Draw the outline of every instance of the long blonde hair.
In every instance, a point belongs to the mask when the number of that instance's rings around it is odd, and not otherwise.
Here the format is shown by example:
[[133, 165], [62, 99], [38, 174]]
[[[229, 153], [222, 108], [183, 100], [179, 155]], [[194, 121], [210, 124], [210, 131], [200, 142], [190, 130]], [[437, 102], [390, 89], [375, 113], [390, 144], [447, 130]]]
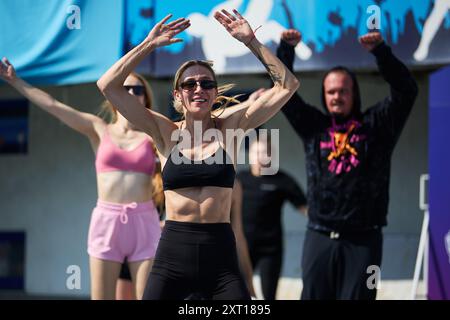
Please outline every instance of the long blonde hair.
[[[212, 67], [213, 63], [212, 61], [196, 60], [189, 60], [182, 64], [178, 69], [175, 75], [173, 83], [173, 91], [179, 90], [181, 76], [185, 70], [192, 66], [198, 65], [204, 67], [210, 71], [213, 77], [214, 81], [217, 81], [215, 73]], [[212, 112], [213, 116], [217, 117], [232, 103], [239, 103], [240, 101], [236, 99], [239, 96], [229, 97], [222, 95], [227, 91], [231, 89], [236, 85], [232, 84], [226, 84], [218, 87], [217, 89], [218, 95], [215, 100], [213, 104], [220, 104], [220, 107], [216, 110]], [[183, 105], [182, 102], [174, 98], [173, 103], [174, 109], [180, 114], [184, 115]]]
[[[164, 205], [165, 198], [164, 197], [162, 178], [160, 161], [158, 157], [156, 148], [154, 144], [151, 144], [156, 158], [155, 161], [155, 169], [154, 174], [152, 178], [152, 198], [157, 208], [161, 209]], [[107, 123], [115, 123], [117, 120], [117, 110], [107, 99], [101, 104], [100, 109], [101, 109], [98, 115], [102, 117]], [[150, 86], [143, 76], [137, 73], [133, 72], [129, 74], [137, 79], [141, 82], [144, 87], [145, 93], [145, 107], [148, 109], [152, 109], [153, 101], [153, 94]]]

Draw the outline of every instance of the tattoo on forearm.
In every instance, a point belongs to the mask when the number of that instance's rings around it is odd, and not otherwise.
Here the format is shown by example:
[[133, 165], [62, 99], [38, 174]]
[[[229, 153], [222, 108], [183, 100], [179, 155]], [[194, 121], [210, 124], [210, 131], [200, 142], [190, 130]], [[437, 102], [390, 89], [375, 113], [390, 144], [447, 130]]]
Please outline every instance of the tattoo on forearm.
[[270, 76], [273, 82], [278, 84], [282, 84], [283, 77], [277, 69], [277, 68], [274, 64], [270, 64], [265, 61], [260, 53], [255, 51], [255, 54], [258, 59], [259, 59], [266, 69]]
[[273, 64], [267, 64], [263, 62], [263, 64], [268, 72], [271, 78], [274, 83], [282, 84], [282, 78], [281, 76]]

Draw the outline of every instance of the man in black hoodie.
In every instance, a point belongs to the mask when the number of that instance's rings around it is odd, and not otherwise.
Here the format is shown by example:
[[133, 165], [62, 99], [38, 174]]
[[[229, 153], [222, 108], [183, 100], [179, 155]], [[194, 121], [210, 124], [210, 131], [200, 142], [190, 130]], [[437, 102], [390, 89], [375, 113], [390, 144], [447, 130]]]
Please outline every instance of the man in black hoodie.
[[[391, 158], [394, 148], [409, 115], [418, 92], [417, 86], [408, 69], [392, 54], [391, 50], [384, 42], [380, 33], [374, 31], [359, 38], [362, 46], [374, 55], [381, 74], [390, 86], [390, 95], [362, 113], [359, 88], [355, 75], [347, 68], [339, 66], [328, 71], [323, 79], [322, 92], [322, 102], [325, 113], [308, 104], [296, 93], [283, 108], [283, 112], [304, 143], [307, 170], [309, 217], [302, 259], [303, 281], [302, 299], [376, 299], [376, 291], [373, 273], [380, 269], [382, 254], [382, 227], [386, 225]], [[278, 57], [292, 70], [295, 53], [294, 48], [301, 40], [300, 32], [291, 29], [283, 32], [277, 52]]]

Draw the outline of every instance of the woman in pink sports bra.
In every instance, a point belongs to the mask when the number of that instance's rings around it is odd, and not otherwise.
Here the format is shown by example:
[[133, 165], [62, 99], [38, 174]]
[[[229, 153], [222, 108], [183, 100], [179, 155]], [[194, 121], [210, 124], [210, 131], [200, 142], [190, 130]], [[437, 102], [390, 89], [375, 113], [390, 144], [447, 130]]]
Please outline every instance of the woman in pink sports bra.
[[[159, 206], [163, 201], [161, 175], [154, 172], [158, 160], [152, 139], [145, 133], [139, 130], [106, 102], [103, 106], [105, 111], [110, 112], [112, 122], [107, 122], [98, 116], [78, 111], [55, 99], [46, 93], [32, 86], [16, 76], [15, 69], [7, 59], [3, 58], [0, 68], [0, 77], [6, 81], [34, 104], [56, 117], [70, 127], [87, 137], [96, 156], [95, 163], [97, 180], [98, 202], [92, 213], [88, 239], [88, 251], [90, 258], [91, 284], [91, 299], [114, 299], [117, 281], [122, 263], [127, 260], [134, 284], [136, 297], [142, 297], [161, 232], [158, 213], [153, 200], [154, 198]], [[150, 87], [143, 77], [132, 72], [125, 80], [123, 84], [129, 95], [144, 108], [151, 109], [152, 99]]]

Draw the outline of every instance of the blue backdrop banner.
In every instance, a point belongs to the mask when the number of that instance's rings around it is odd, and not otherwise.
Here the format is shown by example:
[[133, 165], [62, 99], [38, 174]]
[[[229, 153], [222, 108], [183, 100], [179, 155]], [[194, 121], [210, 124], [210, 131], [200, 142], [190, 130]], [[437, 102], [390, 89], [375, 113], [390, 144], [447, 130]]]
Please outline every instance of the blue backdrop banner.
[[303, 42], [296, 47], [296, 58], [294, 66], [295, 70], [323, 70], [339, 64], [355, 68], [375, 68], [373, 57], [360, 47], [358, 37], [370, 31], [379, 30], [399, 58], [410, 66], [450, 63], [450, 0], [229, 0], [191, 1], [179, 0], [163, 1], [156, 1], [155, 20], [160, 20], [169, 12], [173, 12], [175, 17], [183, 16], [191, 19], [192, 25], [182, 36], [184, 42], [160, 50], [156, 57], [153, 72], [157, 75], [170, 75], [181, 62], [190, 58], [213, 60], [217, 73], [264, 72], [263, 67], [244, 45], [233, 39], [213, 17], [215, 11], [223, 8], [230, 10], [236, 7], [250, 23], [253, 28], [261, 27], [256, 34], [258, 40], [273, 49], [278, 45], [281, 33], [284, 29], [293, 28], [300, 30], [303, 35]]
[[124, 0], [1, 0], [0, 5], [0, 56], [8, 57], [20, 76], [33, 83], [54, 84], [71, 84], [95, 81], [120, 57], [123, 51], [124, 35]]
[[411, 66], [450, 64], [450, 0], [226, 0], [191, 1], [180, 0], [1, 0], [0, 5], [0, 55], [9, 57], [21, 76], [32, 82], [59, 84], [77, 83], [97, 80], [123, 53], [137, 45], [144, 39], [155, 23], [171, 12], [175, 18], [184, 17], [191, 19], [191, 27], [179, 35], [184, 41], [168, 47], [161, 48], [144, 60], [137, 71], [154, 76], [172, 76], [179, 65], [188, 59], [204, 59], [213, 60], [215, 69], [219, 74], [264, 72], [263, 67], [244, 45], [233, 39], [213, 17], [215, 10], [237, 8], [248, 20], [253, 28], [261, 26], [255, 34], [260, 41], [274, 50], [279, 42], [281, 32], [288, 28], [295, 28], [303, 32], [303, 41], [296, 49], [296, 58], [294, 66], [295, 70], [322, 70], [340, 64], [353, 68], [375, 69], [374, 59], [358, 44], [358, 36], [373, 30], [380, 30], [386, 41], [401, 60]]

